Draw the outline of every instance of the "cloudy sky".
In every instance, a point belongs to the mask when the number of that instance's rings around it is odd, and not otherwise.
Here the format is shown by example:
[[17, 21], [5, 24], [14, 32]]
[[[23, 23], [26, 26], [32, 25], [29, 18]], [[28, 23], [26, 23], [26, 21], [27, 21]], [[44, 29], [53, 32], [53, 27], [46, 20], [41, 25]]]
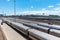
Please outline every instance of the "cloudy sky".
[[[16, 0], [16, 15], [32, 15], [30, 14], [38, 15], [42, 15], [44, 12], [46, 16], [47, 15], [60, 15], [60, 0]], [[0, 14], [5, 14], [6, 13], [8, 15], [14, 15], [14, 0], [0, 0]]]

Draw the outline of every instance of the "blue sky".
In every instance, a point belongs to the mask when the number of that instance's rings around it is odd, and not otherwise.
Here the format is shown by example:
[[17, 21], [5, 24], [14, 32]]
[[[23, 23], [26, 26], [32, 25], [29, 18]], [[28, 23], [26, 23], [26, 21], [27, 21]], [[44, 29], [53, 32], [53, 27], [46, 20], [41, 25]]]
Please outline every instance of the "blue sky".
[[[44, 13], [47, 15], [51, 14], [55, 15], [57, 15], [55, 14], [60, 15], [59, 12], [60, 14], [59, 10], [60, 12], [60, 0], [16, 0], [16, 12], [17, 16], [19, 14], [23, 15], [26, 14], [35, 14], [36, 16], [36, 14], [40, 15], [41, 13], [41, 16], [43, 12]], [[8, 15], [13, 15], [14, 13], [14, 0], [0, 0], [0, 14], [2, 14], [6, 13]], [[56, 11], [56, 9], [57, 9], [57, 10]]]

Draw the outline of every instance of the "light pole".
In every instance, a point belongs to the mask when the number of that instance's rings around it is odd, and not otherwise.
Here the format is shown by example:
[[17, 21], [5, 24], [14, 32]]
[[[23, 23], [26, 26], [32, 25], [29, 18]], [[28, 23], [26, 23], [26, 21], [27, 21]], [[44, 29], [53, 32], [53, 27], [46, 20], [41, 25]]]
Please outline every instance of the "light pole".
[[14, 0], [14, 9], [15, 21], [16, 23], [16, 0]]

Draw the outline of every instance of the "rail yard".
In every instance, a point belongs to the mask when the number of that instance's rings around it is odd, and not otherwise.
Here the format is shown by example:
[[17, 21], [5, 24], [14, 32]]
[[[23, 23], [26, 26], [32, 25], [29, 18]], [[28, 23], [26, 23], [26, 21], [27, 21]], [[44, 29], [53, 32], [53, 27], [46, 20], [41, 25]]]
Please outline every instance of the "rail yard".
[[3, 34], [3, 38], [6, 40], [10, 40], [8, 39], [13, 40], [13, 39], [16, 40], [54, 40], [52, 39], [56, 40], [60, 40], [60, 25], [58, 25], [46, 23], [36, 21], [28, 20], [24, 19], [26, 20], [14, 18], [2, 18], [0, 23], [1, 25], [1, 29], [3, 29], [2, 32]]

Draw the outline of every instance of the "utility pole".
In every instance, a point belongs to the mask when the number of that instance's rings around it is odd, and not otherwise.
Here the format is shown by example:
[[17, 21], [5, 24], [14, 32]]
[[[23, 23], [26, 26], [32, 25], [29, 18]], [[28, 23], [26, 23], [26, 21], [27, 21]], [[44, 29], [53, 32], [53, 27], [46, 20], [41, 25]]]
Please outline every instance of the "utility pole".
[[6, 18], [6, 14], [5, 12], [5, 16]]
[[43, 16], [45, 16], [45, 13], [43, 13]]
[[14, 11], [15, 21], [16, 23], [16, 0], [14, 0]]

